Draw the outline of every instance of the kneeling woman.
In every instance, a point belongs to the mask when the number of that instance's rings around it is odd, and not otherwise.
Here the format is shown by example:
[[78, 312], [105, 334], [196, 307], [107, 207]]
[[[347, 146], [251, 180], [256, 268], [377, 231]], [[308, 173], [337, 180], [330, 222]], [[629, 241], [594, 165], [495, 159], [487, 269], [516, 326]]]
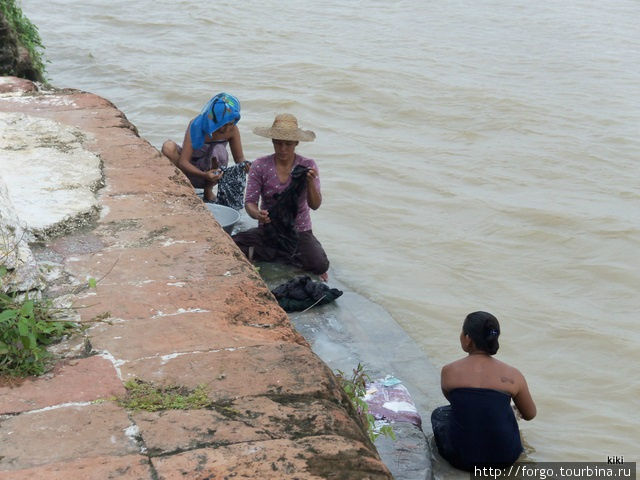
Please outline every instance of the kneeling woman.
[[456, 468], [469, 471], [476, 466], [508, 466], [515, 462], [523, 451], [517, 422], [511, 404], [512, 399], [522, 419], [531, 420], [536, 416], [536, 406], [531, 396], [524, 376], [515, 368], [493, 358], [499, 347], [500, 326], [497, 319], [488, 312], [475, 312], [468, 315], [464, 322], [460, 338], [462, 348], [468, 356], [444, 366], [441, 373], [441, 388], [450, 405], [434, 409], [431, 418], [435, 441], [440, 454]]
[[316, 138], [313, 132], [298, 128], [297, 118], [290, 114], [281, 114], [276, 116], [272, 126], [254, 129], [254, 133], [272, 139], [274, 153], [257, 159], [251, 166], [246, 191], [245, 208], [249, 216], [259, 221], [259, 227], [235, 234], [232, 238], [250, 260], [277, 261], [288, 263], [320, 276], [321, 279], [326, 280], [329, 261], [320, 243], [313, 234], [310, 213], [310, 209], [315, 210], [319, 208], [322, 202], [318, 167], [315, 161], [297, 154], [295, 150], [300, 141], [311, 141]]

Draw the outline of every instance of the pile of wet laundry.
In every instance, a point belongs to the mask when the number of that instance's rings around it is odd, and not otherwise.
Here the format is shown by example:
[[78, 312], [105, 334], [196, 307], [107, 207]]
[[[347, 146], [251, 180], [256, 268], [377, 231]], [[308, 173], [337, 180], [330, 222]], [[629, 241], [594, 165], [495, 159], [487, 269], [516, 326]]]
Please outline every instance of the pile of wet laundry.
[[298, 276], [274, 288], [271, 292], [276, 298], [280, 306], [287, 312], [300, 311], [305, 310], [313, 306], [326, 304], [332, 302], [344, 293], [340, 290], [335, 288], [331, 288], [324, 283], [312, 280], [310, 276], [305, 275], [303, 276]]

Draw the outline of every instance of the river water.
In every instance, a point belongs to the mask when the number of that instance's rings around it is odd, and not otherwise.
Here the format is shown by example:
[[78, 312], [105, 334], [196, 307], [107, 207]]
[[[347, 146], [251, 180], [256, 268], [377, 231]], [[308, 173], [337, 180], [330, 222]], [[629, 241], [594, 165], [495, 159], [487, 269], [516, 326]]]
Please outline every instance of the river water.
[[489, 310], [502, 321], [500, 358], [523, 371], [538, 406], [538, 418], [521, 425], [531, 461], [606, 461], [606, 455], [623, 455], [626, 462], [640, 460], [640, 331], [638, 324], [640, 273], [640, 31], [635, 24], [640, 12], [637, 0], [442, 1], [405, 0], [196, 2], [189, 0], [22, 0], [23, 11], [38, 26], [46, 48], [49, 78], [55, 86], [88, 90], [112, 100], [157, 148], [166, 137], [181, 141], [187, 123], [214, 92], [227, 91], [240, 98], [244, 114], [239, 126], [248, 160], [271, 152], [269, 141], [250, 132], [254, 126], [270, 125], [275, 113], [287, 111], [297, 115], [303, 128], [315, 130], [317, 141], [298, 146], [298, 152], [319, 161], [325, 203], [313, 216], [314, 230], [332, 259], [331, 275], [386, 308], [418, 344], [436, 369], [462, 355], [457, 339], [464, 316], [474, 310]]

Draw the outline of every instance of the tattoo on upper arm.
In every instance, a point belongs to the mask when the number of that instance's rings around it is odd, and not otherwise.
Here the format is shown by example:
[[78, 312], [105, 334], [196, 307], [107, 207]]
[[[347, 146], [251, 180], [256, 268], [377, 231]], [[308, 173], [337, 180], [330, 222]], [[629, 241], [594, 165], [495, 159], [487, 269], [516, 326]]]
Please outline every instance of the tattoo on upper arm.
[[508, 377], [503, 376], [500, 378], [503, 383], [508, 383], [513, 384], [516, 382], [513, 379]]

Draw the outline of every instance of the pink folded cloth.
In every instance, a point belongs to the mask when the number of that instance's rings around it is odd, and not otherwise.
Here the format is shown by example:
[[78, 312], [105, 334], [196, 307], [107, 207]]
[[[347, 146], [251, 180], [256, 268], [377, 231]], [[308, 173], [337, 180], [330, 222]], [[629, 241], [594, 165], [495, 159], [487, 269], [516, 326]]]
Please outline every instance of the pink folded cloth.
[[369, 412], [378, 420], [384, 419], [395, 422], [408, 422], [420, 427], [422, 423], [421, 417], [416, 408], [407, 389], [396, 379], [387, 377], [387, 378], [374, 381], [367, 385], [367, 393], [364, 399], [369, 407]]

